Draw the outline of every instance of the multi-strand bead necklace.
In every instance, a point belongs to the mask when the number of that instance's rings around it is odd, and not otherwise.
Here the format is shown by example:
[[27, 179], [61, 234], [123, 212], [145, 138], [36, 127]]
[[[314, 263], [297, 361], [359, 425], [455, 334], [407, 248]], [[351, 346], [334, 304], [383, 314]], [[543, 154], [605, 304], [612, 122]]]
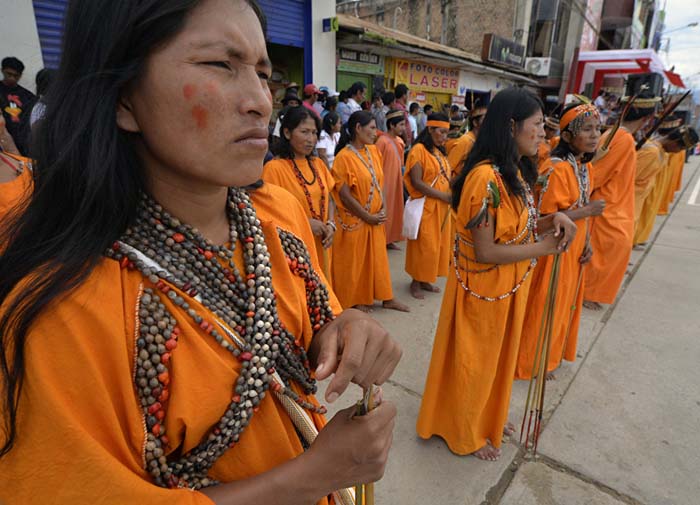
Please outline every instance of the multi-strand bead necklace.
[[[134, 377], [146, 424], [145, 463], [156, 484], [165, 487], [186, 487], [197, 489], [217, 484], [207, 476], [209, 470], [222, 454], [237, 443], [269, 389], [289, 398], [308, 411], [325, 413], [325, 408], [308, 403], [292, 389], [291, 384], [296, 382], [307, 395], [317, 391], [303, 343], [286, 329], [278, 316], [271, 276], [270, 256], [261, 225], [247, 192], [231, 188], [228, 203], [231, 247], [216, 246], [206, 240], [194, 229], [171, 216], [149, 197], [142, 197], [136, 221], [105, 255], [120, 262], [122, 268], [138, 269], [152, 285], [143, 291], [138, 309], [139, 333], [137, 338]], [[169, 363], [182, 335], [178, 322], [162, 302], [165, 296], [199, 327], [236, 358], [241, 365], [238, 379], [233, 386], [232, 399], [220, 420], [200, 444], [173, 461], [165, 457], [169, 442], [165, 429], [170, 379]], [[314, 333], [334, 318], [327, 290], [312, 267], [309, 253], [303, 242], [289, 232], [277, 229], [290, 271], [304, 280], [308, 313]], [[233, 251], [239, 241], [243, 247], [244, 272], [240, 272], [235, 264]], [[211, 312], [200, 313], [190, 301], [194, 298]], [[235, 336], [233, 344], [227, 335]], [[272, 379], [279, 376], [282, 383]]]
[[[481, 269], [471, 269], [461, 266], [460, 257], [476, 263], [476, 259], [471, 259], [460, 251], [460, 244], [473, 248], [474, 244], [466, 239], [457, 230], [455, 237], [453, 252], [453, 265], [456, 277], [462, 288], [472, 296], [480, 300], [491, 302], [502, 300], [515, 294], [522, 286], [537, 263], [536, 257], [531, 259], [527, 269], [519, 281], [509, 290], [497, 296], [493, 297], [480, 294], [472, 290], [468, 284], [469, 273], [476, 274], [485, 273], [497, 269], [500, 265], [494, 265]], [[522, 198], [528, 214], [526, 225], [515, 237], [504, 242], [505, 245], [526, 244], [533, 240], [537, 240], [537, 222], [538, 214], [533, 194], [529, 185], [523, 181], [524, 191]], [[498, 167], [494, 166], [493, 169], [500, 193], [507, 194]], [[462, 276], [461, 270], [465, 270], [466, 278]], [[487, 184], [487, 195], [490, 190]]]
[[[293, 156], [291, 159], [295, 176], [304, 193], [309, 210], [312, 218], [325, 223], [327, 193], [323, 181], [315, 167], [313, 162], [314, 158], [310, 157], [307, 157], [307, 162], [313, 176], [312, 181], [307, 181], [297, 164]], [[313, 201], [310, 193], [308, 187], [313, 185], [317, 180], [321, 193], [321, 197], [320, 201], [319, 212], [315, 212]]]

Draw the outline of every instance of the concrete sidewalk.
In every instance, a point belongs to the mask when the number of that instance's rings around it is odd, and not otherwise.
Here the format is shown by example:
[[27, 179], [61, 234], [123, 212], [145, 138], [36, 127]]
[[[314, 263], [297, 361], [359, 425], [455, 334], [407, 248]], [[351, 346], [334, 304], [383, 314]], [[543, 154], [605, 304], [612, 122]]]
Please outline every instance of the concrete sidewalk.
[[[532, 462], [515, 442], [504, 443], [502, 458], [497, 462], [482, 462], [473, 457], [454, 456], [440, 439], [420, 440], [414, 432], [442, 296], [426, 293], [425, 301], [412, 300], [408, 291], [409, 279], [403, 270], [403, 251], [389, 251], [395, 296], [413, 308], [409, 315], [376, 308], [374, 315], [404, 346], [404, 358], [390, 382], [384, 386], [385, 396], [398, 404], [399, 414], [390, 461], [385, 477], [376, 486], [377, 504], [438, 504], [571, 505], [586, 504], [683, 505], [700, 503], [700, 482], [696, 476], [700, 462], [698, 424], [700, 420], [700, 372], [696, 363], [700, 355], [700, 199], [695, 206], [687, 203], [700, 173], [700, 159], [694, 156], [684, 169], [684, 188], [668, 217], [658, 217], [652, 241], [646, 251], [633, 251], [631, 270], [615, 305], [598, 312], [583, 310], [577, 363], [564, 365], [556, 372], [557, 380], [548, 383], [544, 428], [538, 459]], [[510, 420], [519, 428], [528, 384], [524, 380], [514, 384]], [[351, 405], [362, 394], [356, 387], [336, 402], [331, 411]]]

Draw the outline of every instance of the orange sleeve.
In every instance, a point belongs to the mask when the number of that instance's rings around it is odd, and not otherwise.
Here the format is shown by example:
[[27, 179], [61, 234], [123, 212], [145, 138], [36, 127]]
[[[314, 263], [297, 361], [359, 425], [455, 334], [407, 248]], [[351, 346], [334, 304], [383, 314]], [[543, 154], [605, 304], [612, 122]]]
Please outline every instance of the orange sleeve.
[[135, 295], [128, 305], [123, 298], [118, 263], [103, 261], [81, 287], [61, 300], [55, 309], [49, 308], [36, 320], [28, 336], [25, 357], [25, 381], [20, 398], [17, 423], [18, 435], [15, 447], [0, 459], [0, 502], [9, 504], [50, 503], [97, 503], [130, 504], [135, 503], [193, 505], [214, 505], [204, 494], [184, 489], [167, 489], [154, 486], [145, 470], [141, 452], [145, 439], [142, 417], [132, 381], [133, 350], [126, 343], [134, 340], [135, 323], [128, 330], [126, 320], [135, 321]]
[[284, 180], [281, 176], [281, 171], [286, 169], [286, 161], [281, 159], [272, 159], [265, 164], [263, 168], [263, 181], [269, 183], [284, 187]]
[[348, 155], [348, 151], [344, 149], [336, 156], [334, 160], [332, 173], [335, 181], [335, 188], [339, 191], [346, 184], [352, 191], [356, 188], [358, 183], [356, 175], [356, 164], [352, 156]]
[[572, 187], [573, 174], [567, 172], [574, 172], [568, 162], [561, 162], [555, 164], [548, 178], [546, 190], [540, 193], [540, 211], [543, 215], [554, 213], [561, 210], [567, 210], [578, 196], [578, 187]]
[[447, 157], [450, 165], [453, 171], [460, 169], [468, 150], [468, 144], [463, 138], [457, 139], [457, 141], [449, 152]]

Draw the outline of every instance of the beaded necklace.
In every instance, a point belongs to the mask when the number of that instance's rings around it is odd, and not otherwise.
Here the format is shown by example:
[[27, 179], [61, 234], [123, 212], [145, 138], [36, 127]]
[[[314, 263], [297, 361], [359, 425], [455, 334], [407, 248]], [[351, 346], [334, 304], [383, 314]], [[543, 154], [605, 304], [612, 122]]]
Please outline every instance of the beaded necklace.
[[[368, 160], [366, 162], [360, 153], [352, 144], [348, 144], [347, 146], [360, 160], [370, 173], [371, 183], [367, 201], [363, 208], [365, 211], [370, 212], [372, 202], [373, 202], [375, 190], [379, 196], [379, 198], [383, 200], [382, 190], [377, 178], [370, 152], [366, 144], [364, 150]], [[360, 218], [357, 218], [358, 221], [354, 224], [349, 225], [342, 221], [339, 212], [337, 216], [342, 229], [346, 231], [352, 231], [360, 227], [362, 223]]]
[[[567, 210], [571, 210], [584, 207], [590, 202], [590, 182], [588, 169], [585, 163], [579, 164], [573, 154], [569, 153], [565, 160], [555, 157], [551, 160], [553, 164], [565, 161], [572, 167], [576, 178], [579, 192], [577, 199]], [[548, 189], [550, 177], [554, 170], [552, 166], [541, 178], [542, 188], [540, 192], [540, 199], [538, 203], [538, 213], [541, 209], [542, 197]]]
[[[144, 449], [144, 463], [157, 485], [164, 487], [186, 487], [197, 489], [217, 484], [207, 473], [218, 458], [237, 443], [269, 389], [311, 412], [325, 413], [325, 407], [317, 407], [301, 398], [290, 386], [296, 382], [306, 394], [315, 394], [316, 386], [302, 342], [286, 329], [277, 314], [276, 299], [272, 284], [270, 256], [260, 222], [247, 192], [230, 188], [228, 206], [231, 248], [211, 244], [194, 229], [171, 216], [149, 197], [142, 197], [135, 222], [105, 255], [120, 262], [121, 267], [139, 270], [152, 286], [144, 289], [139, 301], [134, 380], [144, 415], [146, 438]], [[242, 364], [239, 376], [233, 387], [232, 400], [218, 423], [199, 445], [177, 459], [169, 460], [164, 454], [170, 443], [165, 430], [170, 378], [169, 364], [182, 334], [177, 321], [161, 301], [165, 296]], [[303, 242], [289, 232], [277, 229], [290, 271], [305, 280], [308, 313], [314, 333], [334, 318], [330, 307], [328, 291], [312, 267], [309, 253]], [[235, 265], [233, 251], [239, 239], [242, 245], [245, 269], [242, 274]], [[190, 302], [193, 297], [220, 320], [206, 313], [200, 314]]]
[[[4, 152], [0, 152], [0, 160], [14, 171], [17, 176], [21, 175], [24, 171], [27, 167], [31, 172], [32, 168], [32, 164], [23, 159], [12, 155], [11, 153]], [[6, 156], [16, 161], [19, 164], [16, 166], [8, 161], [6, 158]]]
[[[326, 209], [326, 195], [327, 193], [322, 179], [319, 175], [315, 167], [311, 158], [307, 158], [308, 164], [313, 175], [312, 181], [307, 181], [296, 163], [295, 158], [291, 159], [293, 166], [295, 176], [305, 195], [306, 201], [313, 219], [325, 221]], [[321, 191], [321, 196], [319, 212], [315, 212], [312, 198], [307, 186], [312, 186], [317, 180]]]
[[441, 152], [436, 148], [434, 149], [435, 153], [431, 153], [432, 155], [437, 161], [439, 165], [439, 171], [442, 176], [449, 182], [449, 177], [447, 172], [443, 164], [443, 158], [444, 158]]
[[[537, 263], [537, 258], [532, 258], [527, 269], [519, 281], [509, 290], [497, 296], [493, 297], [482, 295], [472, 290], [468, 284], [468, 275], [462, 276], [461, 270], [468, 274], [476, 274], [488, 272], [497, 269], [500, 265], [495, 265], [482, 269], [470, 269], [460, 264], [460, 257], [476, 263], [476, 259], [471, 259], [460, 251], [460, 244], [473, 248], [475, 244], [462, 237], [458, 231], [455, 236], [453, 252], [453, 265], [456, 277], [463, 290], [478, 299], [489, 302], [494, 302], [510, 297], [518, 291], [524, 283]], [[537, 240], [537, 212], [532, 191], [529, 185], [524, 180], [524, 194], [522, 198], [528, 213], [528, 218], [525, 226], [517, 236], [505, 242], [505, 245], [530, 243], [531, 239]], [[499, 168], [494, 165], [493, 169], [499, 189], [505, 194], [505, 188], [502, 182]], [[487, 194], [490, 189], [487, 184]]]

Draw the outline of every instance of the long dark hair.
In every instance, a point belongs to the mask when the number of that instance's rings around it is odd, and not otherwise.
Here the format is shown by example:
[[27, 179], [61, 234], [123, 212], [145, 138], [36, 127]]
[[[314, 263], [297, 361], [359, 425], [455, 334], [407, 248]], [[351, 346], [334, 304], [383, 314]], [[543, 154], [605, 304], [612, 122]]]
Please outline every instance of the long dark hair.
[[[564, 160], [571, 154], [575, 156], [579, 154], [570, 143], [567, 142], [561, 134], [564, 131], [568, 132], [573, 138], [573, 132], [567, 128], [560, 133], [559, 141], [556, 147], [552, 150], [551, 157], [556, 157]], [[595, 152], [593, 153], [583, 153], [581, 160], [582, 163], [589, 163], [595, 156]], [[572, 103], [562, 111], [562, 117], [570, 110], [581, 104], [579, 103]]]
[[[0, 304], [6, 307], [0, 322], [0, 368], [4, 439], [0, 448], [0, 457], [10, 451], [16, 438], [17, 409], [25, 371], [24, 357], [26, 337], [33, 322], [51, 302], [81, 284], [103, 256], [103, 252], [123, 233], [134, 218], [140, 195], [145, 189], [142, 167], [134, 146], [133, 135], [117, 128], [115, 113], [122, 91], [139, 78], [150, 53], [180, 32], [189, 13], [199, 4], [199, 0], [71, 0], [67, 11], [61, 66], [48, 92], [46, 116], [34, 136], [31, 154], [37, 165], [33, 195], [25, 208], [6, 219], [0, 232], [3, 242], [0, 247]], [[264, 15], [254, 0], [247, 0], [260, 19], [265, 31]]]
[[321, 130], [321, 123], [317, 116], [313, 114], [310, 110], [303, 106], [297, 106], [289, 109], [282, 119], [280, 130], [280, 137], [274, 148], [273, 153], [281, 158], [292, 159], [295, 157], [293, 149], [289, 140], [284, 134], [285, 129], [291, 132], [299, 126], [302, 122], [308, 118], [313, 119], [317, 132], [317, 137]]
[[[417, 137], [414, 144], [423, 144], [428, 151], [428, 152], [432, 153], [434, 149], [438, 149], [443, 155], [447, 155], [445, 146], [435, 146], [431, 133], [431, 127], [426, 126]], [[449, 122], [449, 118], [445, 114], [439, 113], [433, 113], [428, 116], [428, 121], [432, 120]]]
[[349, 118], [347, 123], [343, 126], [341, 136], [336, 148], [335, 153], [336, 155], [353, 140], [355, 139], [357, 125], [366, 126], [371, 122], [375, 120], [374, 116], [368, 111], [355, 111]]
[[330, 111], [324, 116], [322, 124], [322, 129], [330, 136], [334, 135], [333, 128], [340, 120], [340, 115], [334, 111]]
[[536, 95], [522, 88], [507, 88], [496, 95], [490, 104], [475, 143], [465, 162], [463, 171], [453, 180], [453, 208], [458, 208], [465, 179], [471, 170], [479, 163], [486, 160], [498, 166], [504, 181], [509, 191], [515, 194], [524, 194], [524, 188], [518, 177], [518, 171], [529, 185], [533, 185], [537, 177], [537, 169], [527, 157], [519, 157], [514, 137], [511, 132], [511, 120], [515, 123], [516, 130], [522, 126], [522, 122], [530, 117], [538, 111], [544, 111], [543, 103]]

